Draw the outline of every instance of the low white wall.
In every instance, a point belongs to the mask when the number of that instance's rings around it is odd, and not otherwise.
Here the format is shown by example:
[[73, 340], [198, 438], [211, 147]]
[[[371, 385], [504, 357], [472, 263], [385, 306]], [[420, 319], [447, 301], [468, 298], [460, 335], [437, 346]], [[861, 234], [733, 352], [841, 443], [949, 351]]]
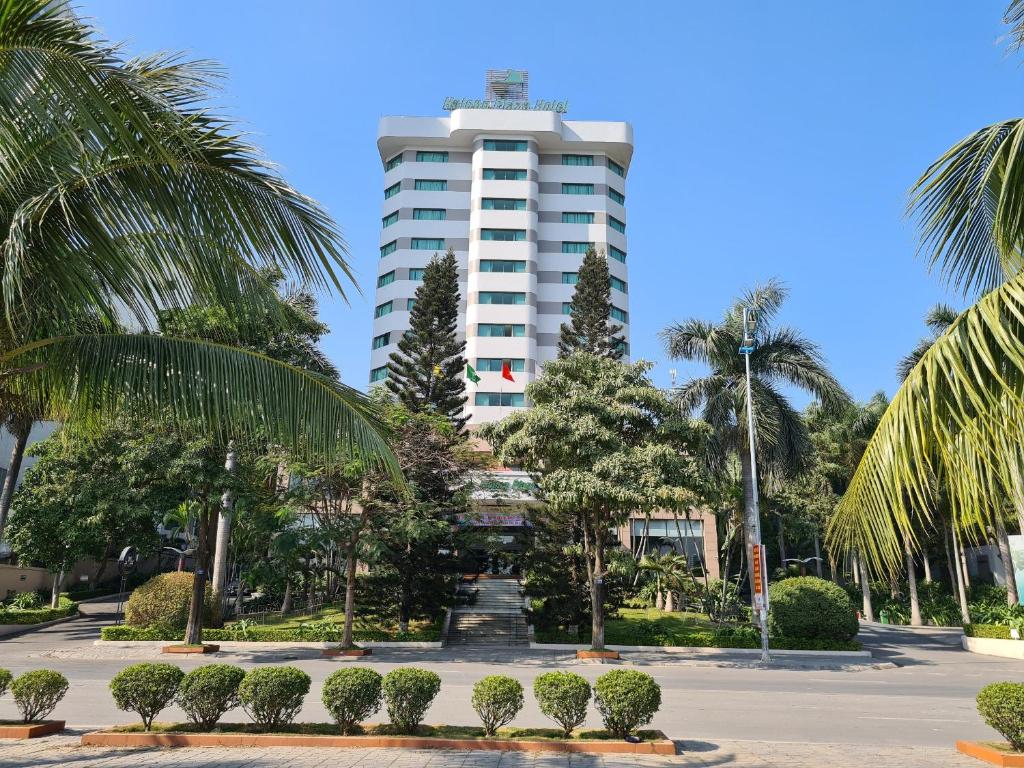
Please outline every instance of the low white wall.
[[973, 653], [1017, 659], [1024, 659], [1024, 641], [1018, 640], [969, 637], [965, 635], [962, 639], [962, 645], [965, 650]]

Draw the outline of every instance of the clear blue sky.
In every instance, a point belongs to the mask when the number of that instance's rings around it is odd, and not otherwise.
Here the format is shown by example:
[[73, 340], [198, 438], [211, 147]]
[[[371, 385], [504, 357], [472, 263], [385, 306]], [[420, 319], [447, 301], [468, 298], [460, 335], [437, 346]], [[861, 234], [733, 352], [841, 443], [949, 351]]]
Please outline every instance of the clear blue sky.
[[375, 143], [377, 119], [384, 114], [439, 115], [444, 96], [480, 96], [486, 68], [528, 68], [533, 98], [569, 98], [569, 119], [627, 120], [634, 125], [636, 149], [628, 180], [630, 304], [633, 357], [656, 361], [655, 379], [667, 385], [669, 368], [656, 335], [670, 321], [696, 316], [714, 320], [743, 287], [775, 275], [792, 290], [781, 319], [817, 341], [840, 380], [860, 400], [879, 389], [895, 392], [895, 364], [923, 333], [923, 313], [938, 299], [957, 301], [915, 255], [916, 234], [903, 215], [907, 188], [930, 162], [970, 130], [1018, 114], [1024, 70], [999, 42], [1005, 0], [875, 0], [858, 4], [799, 0], [777, 3], [661, 3], [657, 12], [649, 3], [520, 1], [506, 6], [447, 1], [442, 3], [236, 0], [81, 0], [80, 11], [134, 53], [176, 49], [223, 63], [229, 75], [218, 105], [241, 120], [295, 186], [324, 203], [345, 232], [363, 295], [352, 292], [350, 307], [332, 297], [323, 301], [323, 315], [333, 330], [325, 345], [349, 384], [364, 387], [367, 377], [382, 181]]

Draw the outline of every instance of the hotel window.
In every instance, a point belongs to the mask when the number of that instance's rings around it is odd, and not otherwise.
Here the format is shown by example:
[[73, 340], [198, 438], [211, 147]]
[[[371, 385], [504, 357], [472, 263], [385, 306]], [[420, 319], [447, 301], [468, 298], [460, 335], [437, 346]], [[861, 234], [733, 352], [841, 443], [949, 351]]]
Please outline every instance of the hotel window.
[[409, 268], [408, 279], [414, 281], [422, 281], [425, 270], [424, 268]]
[[578, 273], [574, 272], [563, 272], [561, 278], [562, 284], [572, 285], [576, 285], [578, 282]]
[[415, 208], [413, 214], [413, 220], [428, 220], [441, 221], [446, 220], [446, 209]]
[[499, 198], [482, 198], [482, 210], [526, 210], [526, 199]]
[[626, 252], [623, 251], [613, 246], [609, 245], [608, 251], [608, 255], [612, 258], [622, 263], [626, 263]]
[[507, 305], [523, 305], [527, 302], [525, 292], [481, 291], [479, 294], [478, 304]]
[[525, 398], [523, 393], [476, 392], [474, 401], [476, 406], [513, 407], [525, 407]]
[[562, 302], [562, 315], [571, 315], [573, 309], [572, 302]]
[[585, 254], [589, 249], [593, 247], [593, 243], [589, 242], [567, 241], [562, 241], [561, 246], [562, 244], [561, 252], [565, 254]]
[[434, 250], [438, 251], [443, 250], [445, 246], [445, 242], [443, 238], [412, 238], [411, 243], [411, 248], [415, 250]]
[[561, 186], [561, 193], [569, 195], [594, 195], [594, 185], [587, 183], [563, 183]]
[[372, 345], [372, 349], [376, 350], [386, 346], [390, 343], [390, 332], [389, 332], [373, 337]]
[[370, 375], [370, 382], [373, 383], [381, 381], [388, 377], [388, 366], [385, 365], [371, 370]]
[[399, 215], [398, 211], [396, 211], [382, 218], [382, 228], [386, 228], [396, 223], [399, 219]]
[[629, 343], [624, 341], [619, 341], [615, 342], [614, 346], [616, 350], [622, 352], [623, 354], [628, 356], [630, 353]]
[[515, 229], [481, 229], [481, 239], [485, 241], [526, 241], [526, 231]]
[[522, 260], [480, 260], [479, 272], [510, 273], [524, 273], [526, 270], [526, 262]]
[[378, 305], [375, 309], [375, 318], [380, 318], [387, 315], [391, 313], [393, 309], [393, 301], [389, 301]]
[[425, 162], [448, 163], [448, 151], [417, 151], [416, 156], [416, 162]]
[[626, 311], [614, 306], [610, 306], [610, 317], [618, 322], [624, 323], [628, 323], [628, 314]]
[[627, 283], [624, 281], [614, 276], [610, 276], [610, 281], [611, 287], [624, 293], [628, 292], [627, 291]]
[[416, 179], [414, 183], [414, 189], [421, 191], [447, 191], [447, 180], [420, 179]]
[[406, 302], [406, 310], [411, 312], [415, 306], [417, 300], [414, 298], [409, 298]]
[[579, 224], [590, 224], [594, 223], [594, 212], [562, 212], [562, 223]]
[[377, 288], [383, 287], [394, 282], [396, 275], [395, 270], [388, 271], [389, 272], [379, 276], [377, 282]]
[[527, 141], [513, 140], [501, 140], [485, 139], [483, 143], [484, 150], [495, 151], [527, 151], [528, 147]]
[[608, 218], [609, 227], [610, 226], [617, 231], [624, 234], [626, 227], [625, 223], [610, 215]]
[[395, 196], [400, 192], [401, 188], [401, 182], [397, 182], [386, 189], [384, 193], [384, 198], [388, 199]]
[[659, 520], [642, 518], [630, 518], [631, 547], [635, 554], [645, 553], [653, 555], [673, 554], [686, 556], [690, 567], [703, 567], [703, 521], [688, 521], [684, 519]]
[[403, 157], [402, 153], [400, 153], [388, 160], [385, 165], [385, 170], [388, 171], [393, 169], [399, 165], [403, 163]]
[[503, 364], [508, 363], [512, 372], [525, 372], [525, 359], [496, 358], [477, 358], [476, 370], [487, 372], [501, 372], [503, 369]]
[[483, 171], [483, 180], [527, 180], [527, 171], [524, 169], [519, 169], [485, 168]]
[[624, 195], [613, 188], [609, 187], [608, 190], [608, 197], [620, 205], [624, 205], [625, 197]]
[[380, 247], [380, 254], [381, 258], [382, 258], [396, 251], [397, 247], [397, 241], [394, 240]]
[[480, 323], [478, 326], [478, 336], [483, 337], [501, 337], [506, 338], [521, 337], [525, 337], [525, 324], [506, 324]]
[[567, 154], [562, 154], [562, 165], [567, 166], [594, 166], [594, 159], [593, 155]]
[[625, 178], [625, 171], [624, 167], [615, 162], [611, 158], [607, 158], [608, 168], [614, 173], [621, 177]]

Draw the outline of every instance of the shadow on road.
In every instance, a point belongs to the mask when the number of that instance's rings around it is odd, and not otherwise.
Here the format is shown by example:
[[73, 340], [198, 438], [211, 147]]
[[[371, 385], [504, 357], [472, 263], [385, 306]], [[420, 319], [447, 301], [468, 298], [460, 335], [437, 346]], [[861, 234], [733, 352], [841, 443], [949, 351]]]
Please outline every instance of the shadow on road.
[[870, 650], [876, 658], [892, 662], [901, 666], [932, 665], [954, 660], [955, 656], [966, 653], [961, 646], [962, 630], [958, 627], [916, 627], [887, 625], [863, 622], [857, 639], [863, 643], [865, 649]]

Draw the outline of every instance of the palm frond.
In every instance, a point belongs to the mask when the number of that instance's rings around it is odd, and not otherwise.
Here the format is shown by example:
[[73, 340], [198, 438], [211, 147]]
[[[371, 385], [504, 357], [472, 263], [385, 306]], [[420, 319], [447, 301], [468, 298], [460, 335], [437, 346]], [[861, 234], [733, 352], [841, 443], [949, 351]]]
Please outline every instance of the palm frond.
[[765, 332], [761, 342], [751, 356], [751, 367], [759, 376], [768, 380], [781, 380], [800, 388], [816, 397], [826, 410], [835, 412], [851, 403], [850, 397], [828, 369], [817, 345], [802, 336], [793, 329], [783, 328]]
[[1009, 40], [1008, 48], [1012, 51], [1018, 51], [1024, 44], [1024, 0], [1011, 0], [1009, 5], [1003, 16], [1003, 22], [1011, 28], [1008, 34]]
[[286, 444], [298, 453], [330, 458], [345, 454], [362, 456], [400, 478], [401, 472], [382, 435], [386, 433], [374, 406], [365, 395], [329, 379], [252, 352], [215, 343], [140, 334], [95, 334], [52, 338], [34, 342], [0, 356], [4, 368], [38, 362], [41, 366], [12, 380], [23, 392], [51, 405], [53, 418], [81, 423], [127, 410], [203, 428], [225, 442], [234, 437], [258, 437], [270, 444]]
[[738, 318], [742, 318], [742, 311], [744, 307], [756, 313], [758, 326], [767, 327], [769, 321], [775, 317], [788, 295], [788, 290], [780, 280], [773, 278], [762, 284], [756, 285], [751, 289], [747, 290], [733, 308], [732, 315]]

